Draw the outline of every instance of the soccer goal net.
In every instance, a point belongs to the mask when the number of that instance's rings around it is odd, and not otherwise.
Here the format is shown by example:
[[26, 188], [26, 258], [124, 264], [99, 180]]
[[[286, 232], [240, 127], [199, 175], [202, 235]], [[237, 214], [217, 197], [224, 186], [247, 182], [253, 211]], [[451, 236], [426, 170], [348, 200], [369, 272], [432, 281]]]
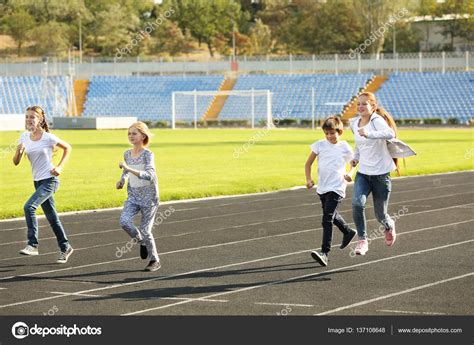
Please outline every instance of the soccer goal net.
[[241, 90], [219, 91], [196, 91], [176, 91], [172, 92], [172, 128], [175, 129], [177, 124], [184, 123], [192, 123], [196, 129], [199, 121], [203, 120], [208, 121], [232, 122], [239, 123], [253, 127], [262, 126], [273, 127], [272, 116], [272, 93], [268, 90]]

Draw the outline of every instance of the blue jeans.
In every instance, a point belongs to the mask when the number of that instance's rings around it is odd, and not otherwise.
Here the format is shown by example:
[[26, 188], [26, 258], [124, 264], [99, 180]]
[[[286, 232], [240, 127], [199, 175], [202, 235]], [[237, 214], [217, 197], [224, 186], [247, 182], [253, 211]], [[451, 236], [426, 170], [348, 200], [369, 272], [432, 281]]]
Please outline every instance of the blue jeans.
[[389, 173], [380, 175], [367, 175], [357, 172], [354, 185], [354, 190], [352, 200], [353, 219], [357, 229], [359, 240], [366, 239], [366, 227], [365, 206], [369, 195], [372, 191], [373, 196], [374, 210], [376, 219], [387, 229], [392, 229], [394, 226], [394, 222], [387, 213], [389, 197], [391, 190], [391, 180]]
[[36, 247], [38, 246], [38, 224], [36, 216], [36, 210], [41, 205], [45, 215], [55, 234], [61, 251], [66, 251], [69, 246], [66, 234], [57, 214], [55, 207], [55, 203], [53, 195], [59, 188], [59, 179], [55, 177], [50, 178], [38, 181], [34, 181], [34, 185], [36, 190], [26, 203], [24, 206], [24, 211], [28, 230], [27, 234], [28, 240], [28, 245]]

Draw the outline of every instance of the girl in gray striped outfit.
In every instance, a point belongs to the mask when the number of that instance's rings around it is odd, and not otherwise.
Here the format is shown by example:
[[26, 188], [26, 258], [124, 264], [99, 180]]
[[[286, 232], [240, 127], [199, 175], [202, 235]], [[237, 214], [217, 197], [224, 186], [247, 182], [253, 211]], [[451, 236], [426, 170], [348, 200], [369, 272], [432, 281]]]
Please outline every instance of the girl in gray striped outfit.
[[[136, 241], [140, 244], [140, 255], [142, 259], [150, 258], [150, 260], [144, 271], [157, 271], [161, 266], [152, 232], [155, 216], [158, 208], [159, 200], [159, 196], [158, 181], [155, 169], [153, 152], [147, 148], [151, 134], [145, 123], [141, 122], [136, 122], [129, 127], [128, 132], [128, 140], [134, 147], [124, 153], [124, 162], [120, 162], [119, 166], [123, 171], [121, 179], [116, 185], [117, 190], [123, 188], [126, 179], [128, 178], [128, 187], [127, 185], [128, 198], [125, 202], [123, 210], [120, 219], [120, 223], [123, 229]], [[141, 211], [141, 223], [139, 229], [134, 225], [133, 218]]]

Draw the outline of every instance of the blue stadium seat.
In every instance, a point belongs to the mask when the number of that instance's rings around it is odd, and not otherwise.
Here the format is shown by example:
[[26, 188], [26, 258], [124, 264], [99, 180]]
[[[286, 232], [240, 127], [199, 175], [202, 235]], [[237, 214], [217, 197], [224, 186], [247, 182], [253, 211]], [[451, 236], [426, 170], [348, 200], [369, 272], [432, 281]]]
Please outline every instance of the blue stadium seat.
[[[190, 76], [186, 77], [164, 76], [157, 77], [119, 76], [92, 76], [84, 109], [83, 116], [135, 116], [142, 120], [171, 120], [172, 106], [171, 96], [173, 91], [217, 91], [223, 80], [223, 76]], [[177, 116], [178, 120], [192, 120], [194, 112], [194, 102], [184, 102], [182, 98], [176, 105]], [[199, 97], [197, 113], [199, 118], [204, 114], [213, 96]]]
[[468, 122], [474, 115], [474, 72], [450, 72], [446, 73], [432, 72], [419, 73], [415, 72], [390, 74], [388, 79], [376, 93], [378, 99], [381, 106], [385, 108], [395, 119], [412, 118], [420, 119], [435, 118], [440, 118], [445, 120], [449, 118], [456, 118], [462, 123]]

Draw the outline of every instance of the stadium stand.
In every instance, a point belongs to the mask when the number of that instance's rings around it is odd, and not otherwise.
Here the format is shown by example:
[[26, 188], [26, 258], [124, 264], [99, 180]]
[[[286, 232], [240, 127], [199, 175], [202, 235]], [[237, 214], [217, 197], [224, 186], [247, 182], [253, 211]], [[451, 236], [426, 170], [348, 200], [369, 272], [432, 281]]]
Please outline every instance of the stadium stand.
[[381, 106], [387, 109], [395, 119], [411, 118], [409, 119], [428, 119], [439, 118], [445, 121], [451, 118], [456, 118], [462, 123], [468, 122], [474, 115], [474, 72], [451, 72], [445, 73], [427, 72], [423, 73], [411, 72], [390, 74], [388, 79], [376, 93]]
[[[314, 74], [310, 75], [244, 75], [239, 78], [233, 90], [270, 90], [272, 94], [272, 109], [273, 117], [307, 119], [312, 118], [312, 87], [315, 87], [315, 118], [323, 118], [333, 114], [341, 113], [343, 106], [366, 85], [367, 81], [372, 78], [373, 74], [343, 74], [339, 75], [323, 74]], [[221, 119], [231, 119], [247, 118], [251, 111], [251, 101], [237, 96], [230, 96], [220, 114]], [[255, 114], [258, 119], [266, 115], [265, 97], [257, 97], [255, 101]]]
[[[60, 76], [47, 77], [47, 86], [45, 86], [45, 78], [38, 76], [19, 76], [17, 77], [0, 77], [0, 96], [3, 100], [0, 103], [0, 113], [7, 114], [24, 114], [26, 107], [33, 105], [40, 105], [44, 108], [46, 113], [50, 115], [57, 107], [62, 107], [56, 111], [64, 113], [67, 107], [66, 101], [67, 99], [67, 88], [66, 77]], [[59, 98], [63, 102], [58, 102]]]
[[[173, 91], [190, 91], [197, 90], [202, 91], [217, 90], [223, 80], [223, 76], [189, 76], [185, 77], [165, 76], [156, 77], [120, 76], [93, 76], [90, 82], [89, 90], [84, 108], [83, 116], [135, 116], [142, 120], [170, 120], [172, 104], [171, 95]], [[193, 102], [184, 102], [179, 106], [188, 108], [178, 110], [189, 117], [182, 117], [181, 120], [191, 120], [194, 108]], [[198, 111], [200, 115], [204, 113], [212, 99], [211, 95], [206, 102], [200, 102]]]

